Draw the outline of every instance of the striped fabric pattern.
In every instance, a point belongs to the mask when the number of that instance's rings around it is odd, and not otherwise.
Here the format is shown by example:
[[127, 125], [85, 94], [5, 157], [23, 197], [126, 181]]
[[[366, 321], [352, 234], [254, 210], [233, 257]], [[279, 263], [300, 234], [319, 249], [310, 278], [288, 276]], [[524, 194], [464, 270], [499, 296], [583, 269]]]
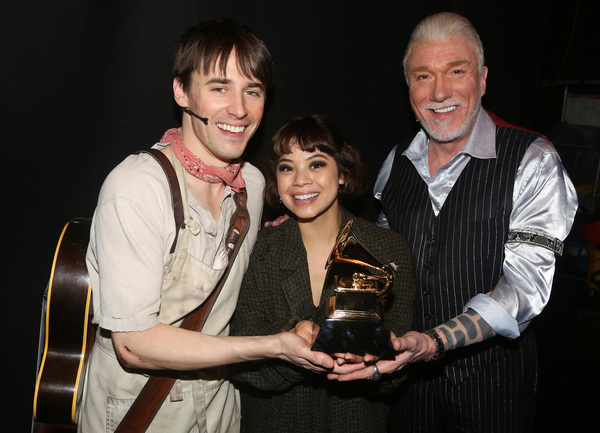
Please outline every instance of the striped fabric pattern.
[[[461, 314], [467, 301], [479, 293], [486, 293], [493, 289], [502, 274], [505, 241], [507, 237], [515, 176], [521, 160], [527, 148], [539, 135], [532, 132], [504, 125], [497, 125], [496, 148], [497, 157], [493, 159], [471, 159], [453, 187], [438, 216], [434, 214], [425, 184], [410, 161], [402, 153], [408, 145], [398, 150], [389, 179], [382, 196], [382, 203], [391, 225], [407, 239], [412, 250], [417, 286], [414, 321], [415, 329], [422, 332]], [[513, 402], [512, 392], [535, 388], [535, 342], [525, 335], [513, 341], [498, 337], [480, 344], [450, 352], [436, 367], [424, 366], [430, 376], [432, 368], [439, 368], [435, 381], [415, 383], [413, 391], [424, 399], [410, 397], [408, 405], [430, 405], [421, 407], [406, 407], [405, 417], [414, 410], [417, 417], [422, 417], [422, 410], [431, 415], [434, 405], [439, 405], [434, 412], [453, 423], [454, 413], [464, 415], [463, 409], [469, 414], [464, 421], [472, 427], [464, 431], [518, 431], [518, 429], [480, 430], [471, 425], [480, 413], [487, 413], [481, 405], [501, 413], [498, 407], [507, 404], [494, 400], [503, 396]], [[453, 408], [445, 413], [442, 407]], [[527, 370], [531, 365], [533, 360], [533, 371]], [[520, 380], [527, 376], [530, 382]], [[530, 405], [522, 402], [523, 409]]]

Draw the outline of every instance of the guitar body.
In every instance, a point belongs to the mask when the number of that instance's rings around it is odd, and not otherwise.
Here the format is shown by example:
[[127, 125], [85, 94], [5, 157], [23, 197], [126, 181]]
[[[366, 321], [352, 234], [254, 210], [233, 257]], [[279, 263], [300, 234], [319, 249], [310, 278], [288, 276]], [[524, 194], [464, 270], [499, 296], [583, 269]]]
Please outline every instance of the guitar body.
[[74, 431], [76, 427], [76, 405], [78, 394], [82, 388], [86, 362], [93, 343], [95, 328], [90, 322], [92, 314], [90, 282], [85, 262], [86, 251], [88, 246], [91, 219], [75, 219], [67, 223], [60, 237], [54, 258], [49, 284], [44, 297], [40, 334], [40, 347], [38, 375], [35, 389], [33, 413], [33, 431]]

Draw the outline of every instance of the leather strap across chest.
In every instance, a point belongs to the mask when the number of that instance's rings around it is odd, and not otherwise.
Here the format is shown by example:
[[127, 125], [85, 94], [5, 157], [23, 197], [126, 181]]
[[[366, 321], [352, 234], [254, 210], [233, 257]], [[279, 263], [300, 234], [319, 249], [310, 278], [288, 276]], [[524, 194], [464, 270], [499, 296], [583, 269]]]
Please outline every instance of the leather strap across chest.
[[[200, 332], [210, 313], [227, 279], [237, 254], [250, 227], [250, 217], [247, 207], [247, 193], [245, 188], [241, 188], [239, 192], [233, 194], [236, 205], [236, 210], [230, 220], [230, 224], [226, 240], [229, 260], [227, 268], [216, 287], [203, 304], [187, 316], [182, 323], [181, 328]], [[176, 380], [176, 373], [170, 377], [166, 376], [170, 372], [163, 372], [164, 376], [151, 376], [114, 433], [133, 433], [146, 431], [171, 389]], [[175, 216], [176, 232], [175, 240], [170, 252], [175, 250], [177, 239], [177, 233], [184, 223], [182, 200], [176, 174], [170, 161], [163, 153], [155, 149], [150, 149], [138, 152], [150, 154], [159, 162], [166, 174], [170, 185]]]

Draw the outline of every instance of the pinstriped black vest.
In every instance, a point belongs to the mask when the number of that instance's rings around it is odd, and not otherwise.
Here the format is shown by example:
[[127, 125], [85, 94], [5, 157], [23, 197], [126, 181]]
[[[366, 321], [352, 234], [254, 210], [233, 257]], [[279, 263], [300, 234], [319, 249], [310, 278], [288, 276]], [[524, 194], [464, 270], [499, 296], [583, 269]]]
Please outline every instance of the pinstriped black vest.
[[[509, 220], [512, 208], [513, 187], [517, 169], [528, 146], [539, 136], [535, 133], [507, 126], [497, 126], [496, 147], [497, 159], [483, 159], [471, 158], [453, 187], [437, 217], [434, 214], [428, 194], [427, 187], [408, 158], [402, 155], [408, 144], [397, 150], [390, 177], [382, 193], [382, 204], [391, 225], [407, 239], [412, 250], [418, 292], [415, 301], [415, 330], [422, 331], [434, 327], [462, 313], [464, 305], [477, 294], [486, 293], [494, 288], [502, 274], [502, 265], [504, 257], [504, 244], [507, 237]], [[488, 342], [452, 352], [446, 361], [451, 365], [445, 370], [452, 382], [460, 382], [483, 362], [489, 362], [510, 348], [498, 347], [496, 338]], [[456, 363], [450, 363], [452, 357], [458, 357], [460, 352], [461, 359]], [[461, 358], [468, 352], [472, 356]]]

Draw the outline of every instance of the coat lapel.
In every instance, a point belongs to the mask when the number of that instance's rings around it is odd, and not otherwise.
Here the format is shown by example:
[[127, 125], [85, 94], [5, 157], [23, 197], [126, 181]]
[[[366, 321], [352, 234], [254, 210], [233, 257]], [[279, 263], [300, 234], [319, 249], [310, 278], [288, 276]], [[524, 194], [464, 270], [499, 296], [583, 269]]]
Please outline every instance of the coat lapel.
[[301, 319], [312, 320], [314, 312], [310, 287], [310, 281], [306, 251], [302, 241], [298, 225], [294, 218], [281, 225], [281, 229], [279, 233], [278, 240], [282, 246], [285, 241], [285, 252], [279, 255], [279, 269], [281, 273], [281, 277], [282, 285], [281, 289], [287, 301], [289, 308], [293, 315], [297, 315]]

